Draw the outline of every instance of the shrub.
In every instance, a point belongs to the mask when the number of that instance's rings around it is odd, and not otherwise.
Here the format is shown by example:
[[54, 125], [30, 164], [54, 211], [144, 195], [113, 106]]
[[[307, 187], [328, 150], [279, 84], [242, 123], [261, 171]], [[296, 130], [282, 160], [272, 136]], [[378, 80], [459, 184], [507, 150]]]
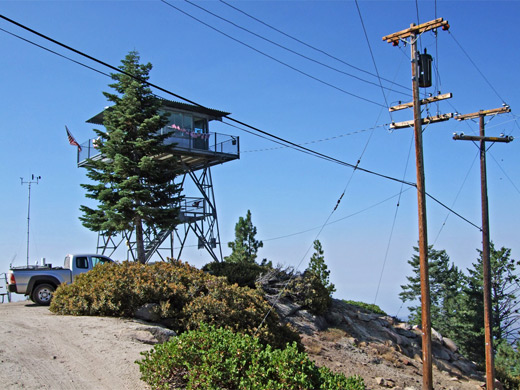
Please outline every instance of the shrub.
[[501, 367], [496, 367], [495, 371], [496, 377], [496, 379], [502, 383], [504, 389], [507, 390], [520, 390], [520, 376], [515, 377], [509, 372], [503, 368]]
[[308, 309], [311, 313], [319, 315], [325, 313], [330, 306], [332, 299], [328, 290], [317, 276], [311, 273], [306, 272], [302, 275], [298, 275], [291, 280], [287, 287], [288, 293], [293, 296], [296, 302]]
[[318, 275], [307, 271], [303, 273], [295, 272], [292, 268], [282, 269], [279, 265], [275, 268], [269, 268], [266, 273], [261, 276], [257, 282], [260, 287], [267, 295], [276, 296], [283, 291], [283, 296], [307, 309], [314, 314], [322, 314], [328, 310], [332, 301], [329, 290], [322, 283]]
[[202, 325], [199, 330], [187, 332], [168, 342], [154, 347], [151, 351], [143, 352], [144, 358], [138, 362], [143, 380], [155, 389], [168, 389], [177, 388], [214, 390], [221, 389], [253, 390], [312, 389], [334, 390], [338, 389], [353, 390], [365, 390], [363, 379], [359, 377], [346, 378], [343, 374], [336, 374], [325, 368], [319, 368], [310, 360], [306, 354], [298, 351], [294, 343], [283, 349], [274, 349], [269, 346], [263, 346], [257, 338], [210, 326]]
[[[50, 308], [52, 312], [60, 314], [133, 317], [139, 307], [149, 303], [156, 304], [157, 312], [161, 322], [180, 333], [198, 328], [201, 322], [242, 332], [254, 334], [271, 307], [257, 291], [228, 284], [224, 278], [214, 277], [184, 263], [158, 263], [151, 265], [126, 262], [120, 265], [110, 264], [95, 267], [92, 271], [79, 275], [73, 284], [59, 286], [54, 295]], [[276, 312], [270, 312], [258, 334], [262, 342], [278, 347], [284, 347], [287, 342], [299, 341], [299, 336], [285, 325], [281, 325]]]
[[202, 270], [216, 276], [225, 276], [230, 284], [237, 284], [242, 287], [246, 287], [255, 288], [255, 282], [260, 275], [268, 270], [269, 266], [263, 266], [255, 263], [243, 262], [239, 262], [235, 263], [231, 262], [213, 262], [205, 265]]
[[359, 307], [369, 312], [386, 316], [388, 315], [377, 305], [373, 304], [368, 304], [363, 302], [348, 300], [343, 300], [345, 303]]
[[520, 390], [520, 340], [517, 340], [513, 345], [505, 340], [498, 340], [496, 343], [496, 353], [494, 361], [495, 365], [497, 379], [504, 385], [504, 389], [511, 390]]

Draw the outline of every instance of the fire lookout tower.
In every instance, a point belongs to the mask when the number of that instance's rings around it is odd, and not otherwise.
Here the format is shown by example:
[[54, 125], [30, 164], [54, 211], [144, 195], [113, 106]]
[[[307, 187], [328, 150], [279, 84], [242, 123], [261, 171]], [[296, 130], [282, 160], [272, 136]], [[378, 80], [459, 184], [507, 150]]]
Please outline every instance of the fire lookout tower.
[[[177, 179], [185, 192], [188, 188], [195, 193], [189, 196], [185, 194], [181, 201], [179, 218], [180, 224], [173, 229], [156, 230], [149, 226], [144, 226], [144, 242], [147, 262], [155, 253], [163, 260], [165, 255], [179, 260], [191, 231], [198, 239], [198, 249], [206, 249], [215, 261], [223, 260], [220, 240], [216, 206], [210, 169], [212, 166], [239, 159], [239, 137], [209, 132], [209, 121], [220, 120], [229, 113], [188, 104], [161, 99], [160, 111], [167, 115], [168, 123], [162, 131], [173, 131], [172, 135], [164, 141], [169, 144], [174, 144], [172, 154], [160, 157], [164, 159], [176, 156], [182, 167], [182, 173]], [[135, 260], [137, 256], [136, 243], [133, 231], [125, 231], [116, 235], [110, 235], [105, 232], [98, 232], [97, 252], [110, 256], [124, 243], [127, 247], [127, 260]], [[82, 149], [78, 148], [77, 163], [78, 167], [88, 166], [89, 161], [104, 158], [95, 145], [95, 139], [91, 139], [80, 145]], [[85, 122], [103, 126], [103, 111]], [[178, 241], [174, 249], [175, 236]]]

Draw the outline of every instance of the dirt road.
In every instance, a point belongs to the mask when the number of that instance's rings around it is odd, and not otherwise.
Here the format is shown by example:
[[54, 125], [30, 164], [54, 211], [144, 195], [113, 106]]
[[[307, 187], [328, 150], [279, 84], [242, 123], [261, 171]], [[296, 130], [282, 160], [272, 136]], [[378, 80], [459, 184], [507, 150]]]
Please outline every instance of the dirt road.
[[133, 321], [114, 318], [64, 316], [52, 314], [47, 307], [36, 306], [30, 302], [17, 302], [0, 305], [0, 382], [4, 389], [132, 389], [142, 389], [147, 387], [140, 380], [139, 366], [133, 362], [141, 357], [140, 352], [150, 349], [153, 337], [147, 330], [150, 326]]
[[[157, 341], [152, 334], [162, 333], [164, 329], [136, 321], [102, 317], [78, 317], [54, 315], [45, 307], [36, 306], [30, 302], [17, 302], [0, 305], [0, 389], [39, 389], [76, 390], [91, 389], [129, 390], [148, 389], [140, 379], [139, 366], [133, 362], [141, 358], [140, 352], [151, 349], [151, 343]], [[318, 332], [311, 335], [304, 335], [304, 344], [308, 347], [311, 358], [318, 363], [348, 376], [358, 374], [364, 378], [368, 389], [383, 389], [391, 387], [390, 383], [411, 390], [421, 389], [422, 378], [420, 361], [403, 356], [398, 359], [385, 360], [377, 351], [378, 346], [384, 349], [385, 343], [366, 342], [359, 340], [358, 346], [350, 345], [350, 338], [330, 339], [327, 332]], [[481, 390], [482, 381], [456, 375], [446, 371], [440, 371], [434, 366], [434, 389], [445, 390]]]

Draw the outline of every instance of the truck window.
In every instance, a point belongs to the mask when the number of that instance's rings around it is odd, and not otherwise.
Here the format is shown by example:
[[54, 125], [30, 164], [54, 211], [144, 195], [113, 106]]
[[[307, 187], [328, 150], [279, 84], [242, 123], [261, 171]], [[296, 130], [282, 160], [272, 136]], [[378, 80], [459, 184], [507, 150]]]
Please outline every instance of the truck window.
[[92, 267], [94, 267], [99, 264], [103, 264], [107, 262], [109, 262], [106, 258], [102, 257], [92, 256], [91, 259], [92, 263]]
[[87, 269], [88, 267], [88, 262], [87, 257], [77, 257], [76, 260], [76, 268]]

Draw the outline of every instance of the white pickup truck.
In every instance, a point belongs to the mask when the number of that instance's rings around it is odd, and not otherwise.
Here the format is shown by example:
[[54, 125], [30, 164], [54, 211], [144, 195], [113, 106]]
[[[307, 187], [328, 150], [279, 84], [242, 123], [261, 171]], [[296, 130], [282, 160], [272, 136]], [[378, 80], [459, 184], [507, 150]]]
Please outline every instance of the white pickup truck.
[[113, 264], [113, 260], [105, 256], [96, 254], [69, 254], [65, 258], [63, 267], [52, 267], [52, 264], [17, 267], [13, 267], [9, 270], [7, 275], [8, 289], [11, 293], [23, 294], [30, 297], [32, 301], [39, 305], [49, 305], [53, 294], [56, 289], [60, 284], [73, 282], [77, 274], [86, 272], [92, 269], [97, 265], [109, 262]]

